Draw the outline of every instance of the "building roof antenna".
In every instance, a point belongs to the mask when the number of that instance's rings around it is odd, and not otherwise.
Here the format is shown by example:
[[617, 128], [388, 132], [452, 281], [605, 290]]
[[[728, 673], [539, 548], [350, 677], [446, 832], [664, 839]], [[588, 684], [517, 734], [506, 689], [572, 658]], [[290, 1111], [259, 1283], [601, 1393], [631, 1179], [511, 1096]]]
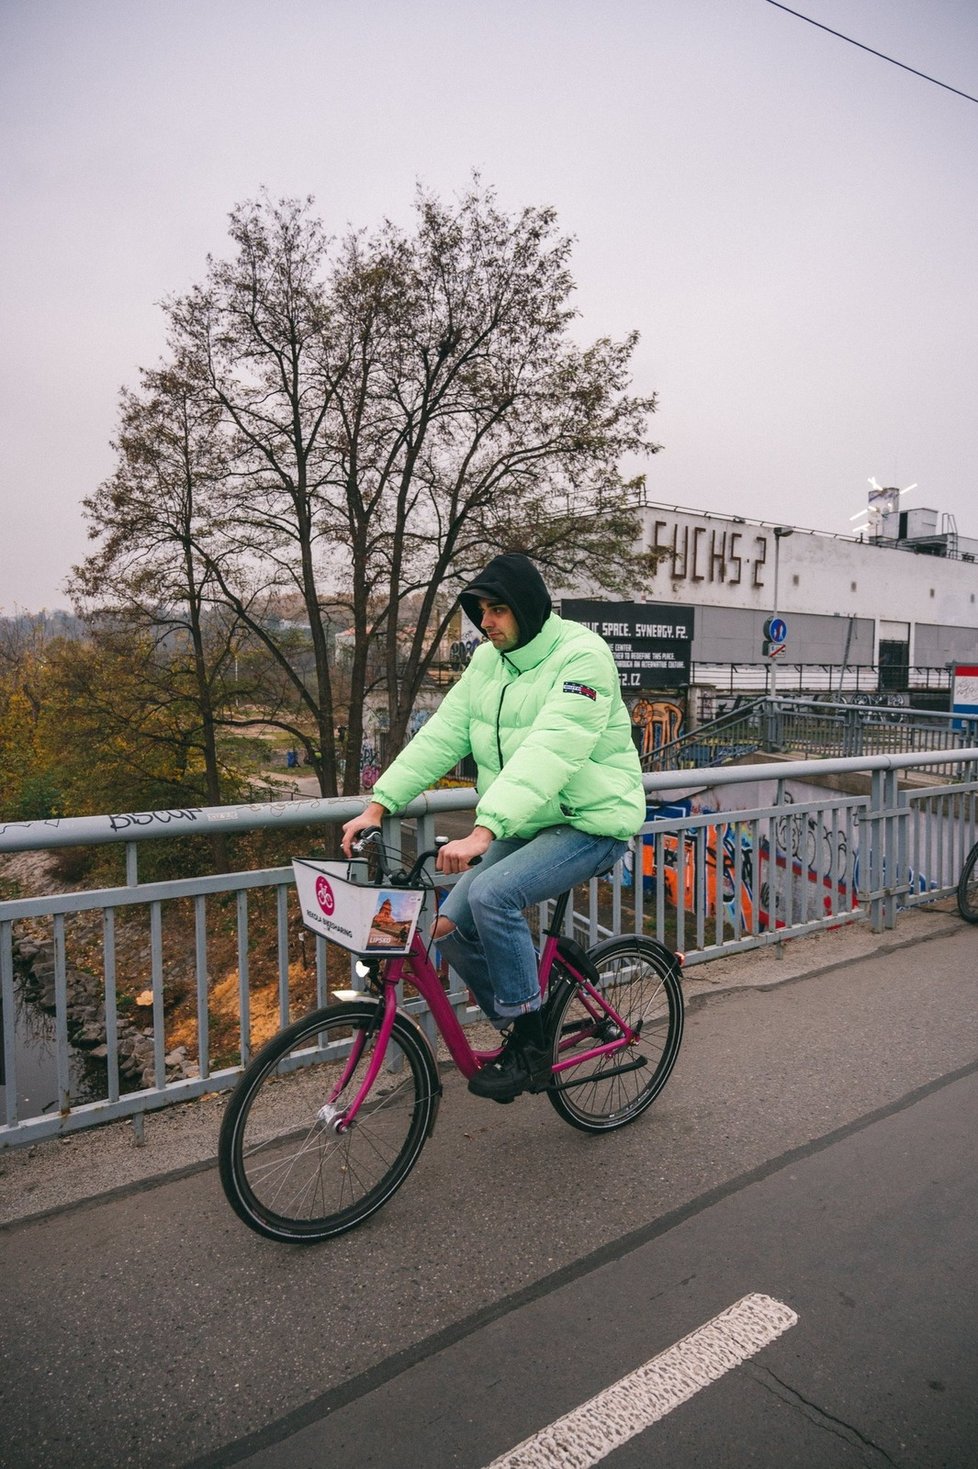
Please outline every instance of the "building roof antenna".
[[867, 507], [849, 518], [854, 522], [868, 516], [866, 524], [857, 528], [867, 531], [871, 539], [878, 536], [881, 530], [884, 516], [893, 512], [898, 508], [900, 496], [918, 487], [916, 482], [903, 488], [881, 486], [874, 475], [867, 480], [870, 486]]

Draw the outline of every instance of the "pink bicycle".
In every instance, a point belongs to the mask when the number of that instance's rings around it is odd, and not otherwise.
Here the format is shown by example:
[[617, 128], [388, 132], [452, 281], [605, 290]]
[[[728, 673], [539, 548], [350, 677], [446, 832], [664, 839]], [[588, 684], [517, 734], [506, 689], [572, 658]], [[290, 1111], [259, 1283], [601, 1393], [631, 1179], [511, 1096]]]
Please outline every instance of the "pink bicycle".
[[[500, 1051], [473, 1049], [436, 973], [424, 938], [415, 930], [406, 953], [364, 956], [357, 967], [367, 989], [315, 1011], [284, 1029], [257, 1053], [234, 1088], [223, 1119], [219, 1145], [220, 1180], [232, 1208], [250, 1229], [279, 1242], [310, 1243], [336, 1236], [363, 1222], [386, 1203], [409, 1175], [435, 1125], [442, 1089], [438, 1064], [426, 1035], [398, 1005], [399, 986], [406, 981], [425, 999], [454, 1064], [467, 1079]], [[611, 1131], [634, 1121], [660, 1093], [676, 1062], [682, 1038], [684, 1014], [679, 957], [651, 938], [628, 934], [604, 940], [589, 951], [561, 932], [569, 893], [557, 898], [538, 961], [543, 1013], [554, 1060], [551, 1078], [542, 1090], [562, 1119], [591, 1134]], [[422, 853], [409, 871], [389, 873], [378, 833], [372, 838], [380, 869], [373, 887], [417, 893], [433, 889], [423, 870], [433, 852]]]

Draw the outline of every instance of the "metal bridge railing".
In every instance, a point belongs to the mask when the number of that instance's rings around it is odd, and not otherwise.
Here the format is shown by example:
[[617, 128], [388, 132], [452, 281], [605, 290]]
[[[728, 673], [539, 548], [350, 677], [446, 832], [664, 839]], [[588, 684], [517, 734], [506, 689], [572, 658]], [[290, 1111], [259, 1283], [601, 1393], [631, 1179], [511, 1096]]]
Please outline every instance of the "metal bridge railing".
[[[299, 851], [309, 852], [309, 825], [335, 826], [361, 810], [362, 800], [339, 799], [117, 815], [0, 827], [0, 855], [112, 843], [125, 851], [125, 880], [119, 886], [0, 901], [0, 1004], [3, 1032], [0, 1146], [24, 1143], [180, 1102], [232, 1085], [262, 1034], [327, 999], [334, 984], [350, 985], [349, 960], [310, 935], [299, 920], [289, 866], [143, 883], [138, 872], [143, 844], [162, 838], [304, 828]], [[689, 790], [689, 772], [660, 772], [644, 777], [652, 815], [633, 851], [609, 881], [594, 881], [577, 893], [568, 923], [586, 943], [616, 931], [647, 932], [686, 952], [688, 966], [843, 923], [868, 921], [877, 932], [894, 925], [898, 910], [953, 893], [964, 856], [975, 839], [978, 746], [959, 750], [724, 767], [706, 773], [697, 784], [713, 788], [715, 810], [660, 807]], [[430, 791], [388, 824], [388, 840], [409, 850], [433, 845], [435, 830], [449, 813], [473, 809], [473, 791]], [[50, 1029], [50, 1097], [31, 1079], [25, 1054], [39, 1016]], [[789, 783], [859, 773], [870, 777], [866, 794], [820, 789], [813, 799], [793, 800]], [[957, 772], [955, 783], [901, 791], [899, 773], [918, 766]], [[446, 990], [464, 1022], [481, 1018], [456, 976], [446, 972]], [[175, 971], [183, 974], [180, 1018], [190, 1044], [174, 1045]], [[419, 999], [406, 1000], [430, 1035], [432, 1031]], [[224, 944], [220, 972], [215, 954], [219, 934]], [[27, 994], [40, 989], [44, 1013]], [[223, 1041], [214, 1040], [220, 1015], [224, 1017]], [[259, 986], [260, 966], [272, 971]]]

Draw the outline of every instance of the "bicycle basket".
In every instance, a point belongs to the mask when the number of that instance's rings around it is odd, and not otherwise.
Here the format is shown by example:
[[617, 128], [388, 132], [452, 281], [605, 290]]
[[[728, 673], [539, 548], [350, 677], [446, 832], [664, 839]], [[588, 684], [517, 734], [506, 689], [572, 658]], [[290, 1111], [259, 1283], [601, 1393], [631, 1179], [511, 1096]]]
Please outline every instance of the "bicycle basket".
[[365, 885], [366, 863], [318, 861], [311, 859], [293, 859], [293, 868], [303, 923], [313, 931], [356, 953], [374, 953], [405, 954], [410, 947], [425, 895], [421, 890]]

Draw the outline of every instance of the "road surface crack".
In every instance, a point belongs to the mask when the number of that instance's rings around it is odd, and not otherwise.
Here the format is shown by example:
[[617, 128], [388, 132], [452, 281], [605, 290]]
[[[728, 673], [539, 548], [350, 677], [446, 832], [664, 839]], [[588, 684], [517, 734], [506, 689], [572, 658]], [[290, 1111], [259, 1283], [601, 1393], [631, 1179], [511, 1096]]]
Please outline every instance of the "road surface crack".
[[865, 1463], [873, 1469], [878, 1469], [884, 1465], [899, 1469], [899, 1461], [895, 1460], [879, 1445], [864, 1435], [859, 1429], [830, 1413], [818, 1405], [808, 1400], [795, 1388], [784, 1382], [768, 1369], [755, 1363], [747, 1369], [759, 1384], [766, 1387], [782, 1401], [800, 1409], [811, 1422], [845, 1441], [862, 1455]]

